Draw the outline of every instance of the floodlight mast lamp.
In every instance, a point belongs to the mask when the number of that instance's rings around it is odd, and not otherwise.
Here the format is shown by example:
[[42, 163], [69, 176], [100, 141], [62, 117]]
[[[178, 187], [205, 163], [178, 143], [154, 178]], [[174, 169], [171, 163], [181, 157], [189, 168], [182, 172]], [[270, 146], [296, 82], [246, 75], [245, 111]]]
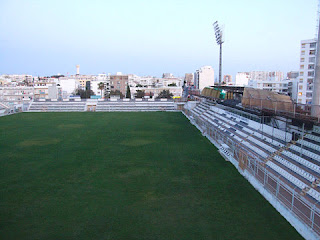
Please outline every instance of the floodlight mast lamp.
[[215, 32], [216, 41], [217, 43], [220, 47], [219, 65], [219, 87], [221, 84], [222, 67], [222, 44], [224, 43], [223, 36], [223, 32], [221, 28], [219, 26], [218, 21], [217, 21], [213, 23], [213, 27]]

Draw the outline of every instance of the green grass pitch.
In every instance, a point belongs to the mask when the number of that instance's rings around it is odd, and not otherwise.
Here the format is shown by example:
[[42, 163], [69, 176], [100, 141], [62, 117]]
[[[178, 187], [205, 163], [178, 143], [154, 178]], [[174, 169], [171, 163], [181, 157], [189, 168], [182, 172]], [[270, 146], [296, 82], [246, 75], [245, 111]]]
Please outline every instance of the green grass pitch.
[[300, 235], [290, 225], [238, 172], [231, 163], [225, 161], [219, 154], [216, 148], [180, 113], [155, 112], [157, 113], [23, 113], [0, 118], [0, 239], [120, 239], [175, 239], [179, 240], [190, 239], [301, 239]]

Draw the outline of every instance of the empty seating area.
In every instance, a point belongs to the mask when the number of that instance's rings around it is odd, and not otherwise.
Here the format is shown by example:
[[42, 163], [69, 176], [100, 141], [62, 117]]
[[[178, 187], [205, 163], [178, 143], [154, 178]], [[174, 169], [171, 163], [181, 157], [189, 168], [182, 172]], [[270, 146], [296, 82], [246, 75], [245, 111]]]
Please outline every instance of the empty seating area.
[[85, 111], [86, 103], [86, 102], [63, 101], [64, 102], [56, 101], [34, 101], [36, 102], [32, 102], [30, 108], [29, 107], [29, 112], [81, 112]]
[[210, 108], [211, 105], [206, 102], [201, 102], [201, 103], [196, 106], [196, 107], [191, 110], [191, 112], [195, 118], [196, 117], [203, 115], [201, 114], [205, 112]]
[[175, 111], [176, 109], [174, 102], [170, 101], [126, 101], [128, 102], [122, 101], [102, 101], [97, 103], [96, 111], [99, 112], [116, 112], [118, 111], [122, 112], [124, 111], [128, 112], [149, 111]]
[[[294, 188], [299, 189], [301, 194], [306, 196], [311, 200], [320, 202], [320, 133], [313, 132], [305, 134], [304, 137], [296, 141], [292, 141], [292, 134], [252, 120], [244, 118], [244, 117], [228, 111], [221, 106], [211, 104], [208, 102], [202, 102], [195, 107], [191, 111], [192, 116], [197, 118], [218, 130], [239, 144], [249, 152], [253, 153], [261, 163], [264, 163], [267, 169], [272, 172]], [[221, 151], [225, 152], [223, 148]]]
[[[258, 133], [240, 124], [236, 121], [234, 117], [230, 118], [225, 113], [221, 114], [213, 110], [209, 110], [202, 114], [204, 115], [201, 117], [204, 118], [210, 123], [214, 122], [227, 131], [230, 132], [230, 136], [234, 137], [236, 141], [240, 142], [253, 152], [259, 154], [262, 160], [267, 157], [278, 149], [277, 142], [273, 142], [274, 146], [265, 139], [267, 138], [261, 138], [261, 134]], [[272, 140], [269, 141], [272, 142]]]
[[116, 101], [36, 101], [32, 102], [29, 111], [32, 112], [81, 112], [86, 111], [109, 112], [115, 112], [130, 111], [134, 112], [143, 111], [176, 111], [176, 104], [172, 101], [125, 101], [120, 100]]

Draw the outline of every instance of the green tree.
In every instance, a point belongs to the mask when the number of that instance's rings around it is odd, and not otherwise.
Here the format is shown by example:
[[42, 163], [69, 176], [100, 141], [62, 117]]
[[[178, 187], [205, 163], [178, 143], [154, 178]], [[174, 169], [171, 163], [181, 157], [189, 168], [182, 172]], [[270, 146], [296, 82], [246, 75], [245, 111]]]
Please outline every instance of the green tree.
[[84, 90], [80, 88], [79, 88], [74, 91], [74, 95], [78, 95], [79, 96], [83, 99], [90, 98], [90, 96], [94, 95], [94, 92], [91, 90]]
[[131, 98], [131, 93], [129, 85], [127, 85], [126, 98]]
[[145, 95], [145, 91], [139, 90], [137, 90], [137, 92], [135, 96], [137, 98], [143, 98]]
[[119, 91], [121, 90], [113, 90], [110, 92], [110, 96], [120, 96], [120, 98], [123, 98], [125, 96]]
[[164, 98], [171, 99], [173, 96], [172, 92], [171, 94], [169, 90], [162, 90], [164, 91], [160, 92], [157, 98], [159, 99], [160, 98]]
[[101, 98], [102, 96], [102, 91], [104, 90], [105, 84], [102, 82], [101, 81], [98, 85], [98, 89], [100, 89], [101, 93]]

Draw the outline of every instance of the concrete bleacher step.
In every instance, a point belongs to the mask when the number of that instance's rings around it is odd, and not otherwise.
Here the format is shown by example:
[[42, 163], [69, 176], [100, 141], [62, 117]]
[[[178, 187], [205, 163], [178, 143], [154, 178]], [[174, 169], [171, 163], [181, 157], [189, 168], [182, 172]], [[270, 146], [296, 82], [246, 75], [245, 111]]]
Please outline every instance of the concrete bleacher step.
[[[319, 136], [315, 136], [307, 135], [303, 136], [307, 142], [302, 142], [302, 153], [305, 155], [295, 153], [293, 150], [300, 146], [301, 138], [296, 142], [291, 139], [292, 133], [286, 133], [278, 129], [277, 131], [267, 128], [263, 131], [255, 124], [251, 125], [244, 121], [242, 117], [235, 117], [234, 113], [228, 114], [227, 110], [216, 107], [209, 107], [206, 111], [203, 106], [208, 104], [203, 104], [195, 108], [192, 115], [199, 120], [199, 126], [211, 126], [240, 144], [245, 149], [261, 160], [260, 164], [266, 167], [267, 170], [276, 172], [280, 178], [289, 183], [300, 192], [310, 198], [320, 202], [319, 184], [320, 186], [320, 168], [319, 164], [311, 159], [320, 159], [320, 153], [315, 152], [318, 148], [314, 145], [320, 146], [320, 141], [318, 145], [312, 141], [317, 141]], [[310, 152], [311, 147], [316, 149]], [[305, 147], [306, 144], [309, 148]]]

